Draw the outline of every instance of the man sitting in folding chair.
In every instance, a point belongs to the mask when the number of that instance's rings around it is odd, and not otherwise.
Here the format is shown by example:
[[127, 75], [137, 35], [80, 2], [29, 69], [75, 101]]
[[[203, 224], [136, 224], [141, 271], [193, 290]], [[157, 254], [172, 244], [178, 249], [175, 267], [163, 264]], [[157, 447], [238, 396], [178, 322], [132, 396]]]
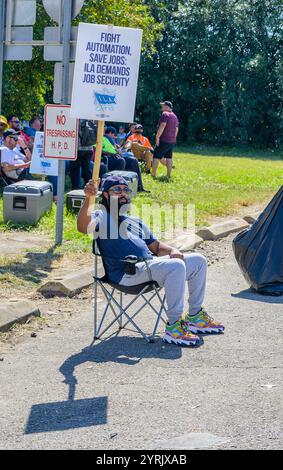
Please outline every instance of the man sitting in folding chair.
[[139, 160], [145, 161], [146, 165], [146, 173], [149, 174], [151, 173], [151, 169], [153, 156], [153, 149], [150, 142], [148, 138], [143, 135], [143, 125], [136, 125], [134, 134], [130, 135], [127, 140], [124, 146], [126, 150], [127, 148], [131, 149], [135, 157]]
[[[78, 215], [77, 227], [81, 233], [91, 233], [98, 232], [98, 243], [108, 278], [114, 283], [123, 286], [132, 286], [148, 282], [148, 267], [151, 275], [151, 280], [156, 282], [165, 289], [168, 321], [163, 339], [166, 343], [171, 343], [179, 345], [196, 345], [199, 339], [195, 333], [219, 333], [224, 331], [224, 326], [211, 318], [202, 307], [205, 293], [207, 268], [207, 262], [203, 255], [196, 253], [184, 255], [177, 250], [157, 240], [144, 223], [137, 218], [133, 226], [133, 219], [127, 215], [125, 209], [130, 201], [130, 191], [127, 181], [119, 176], [108, 176], [102, 184], [102, 205], [105, 210], [95, 211], [92, 216], [88, 214], [90, 197], [95, 197], [98, 191], [98, 183], [91, 180], [85, 187], [86, 200]], [[135, 274], [125, 274], [125, 264], [123, 260], [130, 255], [147, 260], [135, 264]], [[186, 281], [188, 281], [189, 291], [189, 307], [188, 312], [184, 314], [184, 298]], [[112, 238], [109, 230], [116, 235]], [[112, 208], [116, 208], [117, 218]]]
[[[20, 136], [19, 133], [12, 129], [8, 129], [3, 133], [4, 139], [4, 145], [0, 149], [1, 156], [0, 154], [1, 173], [3, 178], [8, 185], [13, 183], [28, 178], [28, 170], [30, 166], [31, 162], [31, 153], [25, 145], [23, 140]], [[18, 149], [18, 144], [23, 147], [24, 154]]]

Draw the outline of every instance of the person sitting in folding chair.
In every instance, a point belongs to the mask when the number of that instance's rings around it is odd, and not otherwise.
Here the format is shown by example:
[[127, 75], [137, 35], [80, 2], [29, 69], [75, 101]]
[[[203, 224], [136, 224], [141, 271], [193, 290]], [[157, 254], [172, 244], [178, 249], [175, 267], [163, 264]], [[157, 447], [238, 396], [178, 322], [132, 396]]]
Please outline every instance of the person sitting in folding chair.
[[[83, 233], [98, 233], [97, 239], [99, 247], [109, 279], [113, 282], [125, 286], [131, 286], [148, 282], [148, 267], [151, 274], [151, 280], [156, 282], [165, 289], [168, 321], [163, 339], [166, 343], [172, 343], [178, 345], [196, 345], [200, 339], [195, 333], [224, 332], [224, 326], [211, 318], [202, 307], [206, 285], [207, 263], [206, 259], [203, 255], [196, 253], [184, 255], [176, 249], [158, 241], [150, 230], [141, 220], [133, 218], [127, 215], [127, 208], [130, 201], [130, 190], [127, 182], [124, 178], [115, 175], [107, 177], [102, 183], [102, 205], [104, 210], [95, 211], [89, 216], [89, 202], [91, 197], [95, 197], [98, 191], [98, 183], [91, 180], [85, 187], [86, 199], [78, 215], [77, 226], [78, 230]], [[130, 255], [147, 260], [135, 264], [135, 274], [125, 274], [123, 259]], [[189, 291], [189, 307], [188, 312], [184, 313], [184, 298], [186, 281], [188, 281]], [[111, 236], [111, 230], [116, 236]]]
[[153, 149], [150, 142], [148, 138], [143, 135], [143, 126], [139, 124], [140, 125], [136, 125], [134, 134], [133, 134], [128, 137], [124, 147], [131, 149], [134, 155], [138, 160], [145, 161], [146, 165], [146, 173], [149, 174], [151, 173], [152, 160], [153, 156]]
[[[1, 159], [1, 170], [6, 181], [8, 185], [21, 180], [25, 179], [29, 177], [28, 170], [30, 166], [31, 162], [31, 154], [29, 150], [25, 145], [23, 140], [20, 136], [19, 133], [12, 129], [8, 129], [3, 133], [4, 139], [4, 146], [0, 147]], [[18, 145], [23, 146], [24, 154], [19, 150]]]

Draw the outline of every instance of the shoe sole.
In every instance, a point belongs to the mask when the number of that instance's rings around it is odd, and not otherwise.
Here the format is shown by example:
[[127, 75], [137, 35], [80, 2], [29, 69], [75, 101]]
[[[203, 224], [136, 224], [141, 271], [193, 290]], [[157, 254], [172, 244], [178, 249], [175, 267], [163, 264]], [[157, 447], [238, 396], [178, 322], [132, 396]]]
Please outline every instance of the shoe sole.
[[200, 333], [222, 333], [224, 332], [224, 328], [198, 328], [190, 325], [189, 328], [191, 332], [195, 334]]
[[197, 344], [198, 342], [197, 338], [196, 340], [187, 341], [175, 339], [169, 336], [165, 336], [163, 339], [163, 342], [170, 344], [174, 344], [180, 346], [193, 346]]

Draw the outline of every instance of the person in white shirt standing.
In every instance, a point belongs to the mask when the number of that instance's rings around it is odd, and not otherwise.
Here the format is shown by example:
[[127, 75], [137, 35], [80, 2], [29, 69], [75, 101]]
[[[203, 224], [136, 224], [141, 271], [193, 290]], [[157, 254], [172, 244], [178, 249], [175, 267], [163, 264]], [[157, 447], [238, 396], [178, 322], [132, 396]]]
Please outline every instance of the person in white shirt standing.
[[[1, 165], [3, 173], [13, 182], [21, 180], [27, 177], [27, 170], [30, 166], [31, 160], [31, 154], [24, 141], [16, 131], [12, 129], [8, 129], [3, 133], [4, 141], [4, 146], [0, 147], [1, 157]], [[24, 155], [19, 149], [18, 145], [22, 148], [25, 153]]]

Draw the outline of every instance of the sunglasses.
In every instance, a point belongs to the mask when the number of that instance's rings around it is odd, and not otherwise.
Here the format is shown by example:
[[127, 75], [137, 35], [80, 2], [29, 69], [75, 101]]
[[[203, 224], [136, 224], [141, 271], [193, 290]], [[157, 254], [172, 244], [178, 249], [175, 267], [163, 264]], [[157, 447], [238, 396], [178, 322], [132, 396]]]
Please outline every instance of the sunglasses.
[[108, 191], [110, 192], [110, 191], [118, 195], [118, 194], [122, 194], [120, 193], [125, 192], [127, 194], [131, 194], [132, 192], [132, 190], [131, 189], [127, 187], [125, 188], [116, 187]]

